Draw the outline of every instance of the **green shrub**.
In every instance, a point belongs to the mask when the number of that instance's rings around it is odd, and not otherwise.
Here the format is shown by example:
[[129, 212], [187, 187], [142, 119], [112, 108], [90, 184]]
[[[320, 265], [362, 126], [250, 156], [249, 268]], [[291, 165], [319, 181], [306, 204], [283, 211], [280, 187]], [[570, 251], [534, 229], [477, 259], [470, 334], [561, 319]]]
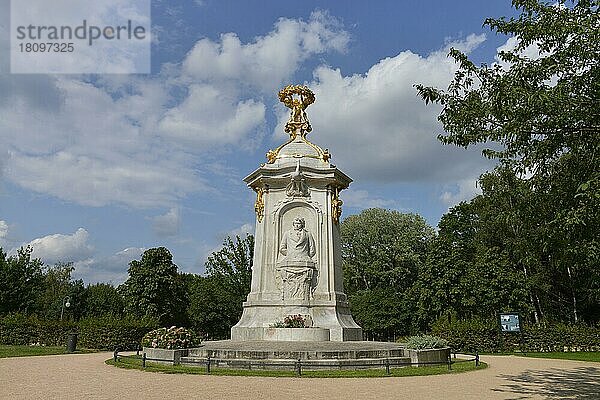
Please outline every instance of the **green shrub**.
[[498, 324], [495, 320], [484, 320], [480, 319], [462, 320], [455, 320], [449, 323], [443, 318], [434, 323], [432, 330], [432, 334], [438, 336], [447, 340], [450, 347], [455, 350], [464, 352], [473, 353], [477, 351], [496, 352], [503, 350], [503, 344], [501, 340]]
[[45, 320], [37, 317], [20, 314], [12, 314], [0, 318], [0, 344], [13, 345], [26, 345], [35, 344], [49, 346], [61, 346], [66, 344], [68, 334], [75, 332], [79, 334], [77, 346], [86, 348], [112, 350], [117, 347], [123, 350], [130, 350], [137, 349], [144, 334], [156, 327], [156, 322], [152, 320], [139, 320], [129, 317], [118, 318], [110, 316], [97, 318], [90, 318], [82, 320], [77, 323], [69, 321]]
[[600, 351], [600, 327], [589, 326], [582, 324], [561, 324], [543, 324], [526, 326], [524, 332], [524, 347], [527, 351], [536, 352], [585, 351]]
[[194, 347], [198, 346], [201, 341], [190, 331], [182, 327], [177, 328], [173, 326], [169, 328], [160, 328], [147, 333], [143, 338], [141, 342], [143, 347], [161, 348], [168, 349], [180, 349]]
[[98, 349], [104, 349], [113, 350], [117, 348], [120, 350], [134, 350], [139, 348], [139, 344], [146, 333], [157, 327], [157, 322], [152, 319], [138, 319], [129, 316], [123, 317], [116, 317], [108, 315], [103, 317], [82, 319], [79, 323], [79, 342], [82, 347]]
[[522, 324], [522, 333], [500, 333], [498, 323], [495, 319], [481, 320], [483, 319], [456, 320], [448, 323], [446, 319], [441, 319], [432, 326], [432, 333], [447, 340], [450, 347], [457, 351], [472, 353], [476, 351], [483, 352], [513, 352], [518, 350], [532, 352], [581, 351], [600, 351], [600, 327], [581, 324], [565, 324], [561, 323], [555, 324], [546, 323], [540, 324]]
[[74, 322], [66, 321], [46, 320], [40, 319], [33, 315], [30, 316], [22, 314], [10, 314], [0, 318], [0, 344], [13, 345], [24, 345], [37, 344], [50, 346], [65, 345], [68, 333], [77, 331], [77, 326]]
[[405, 346], [408, 349], [416, 350], [427, 349], [434, 349], [443, 348], [448, 346], [448, 341], [439, 337], [430, 335], [422, 335], [420, 336], [412, 336], [407, 339]]

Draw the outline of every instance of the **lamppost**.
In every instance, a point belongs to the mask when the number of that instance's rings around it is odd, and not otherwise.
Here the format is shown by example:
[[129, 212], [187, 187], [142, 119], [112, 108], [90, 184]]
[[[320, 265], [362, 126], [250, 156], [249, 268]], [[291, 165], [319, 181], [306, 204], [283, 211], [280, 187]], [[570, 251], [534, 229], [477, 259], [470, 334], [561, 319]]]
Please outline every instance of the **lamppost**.
[[65, 307], [68, 309], [71, 305], [70, 300], [70, 296], [65, 296], [62, 301], [61, 313], [60, 318], [61, 322], [63, 320], [63, 316]]

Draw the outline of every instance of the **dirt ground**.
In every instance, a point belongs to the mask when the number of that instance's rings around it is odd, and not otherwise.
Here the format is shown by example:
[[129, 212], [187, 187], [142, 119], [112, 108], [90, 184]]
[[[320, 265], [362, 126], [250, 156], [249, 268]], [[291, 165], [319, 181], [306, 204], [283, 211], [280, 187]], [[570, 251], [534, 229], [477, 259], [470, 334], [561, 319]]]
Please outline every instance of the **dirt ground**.
[[334, 379], [233, 377], [194, 375], [169, 375], [122, 369], [106, 365], [104, 361], [111, 357], [111, 353], [12, 358], [0, 359], [0, 399], [204, 399], [208, 400], [229, 399], [288, 399], [292, 400], [315, 399], [556, 399], [600, 399], [600, 363], [526, 358], [511, 356], [482, 356], [482, 360], [490, 364], [486, 370], [450, 375], [395, 378], [340, 378]]

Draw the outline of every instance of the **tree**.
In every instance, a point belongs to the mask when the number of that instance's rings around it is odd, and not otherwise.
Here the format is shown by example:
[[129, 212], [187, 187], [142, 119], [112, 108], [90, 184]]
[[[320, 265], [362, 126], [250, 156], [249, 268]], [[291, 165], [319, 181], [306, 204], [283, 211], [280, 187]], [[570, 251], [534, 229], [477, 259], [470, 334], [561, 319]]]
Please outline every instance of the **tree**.
[[503, 242], [510, 246], [507, 251], [511, 261], [520, 266], [530, 287], [531, 303], [536, 320], [544, 318], [597, 321], [600, 317], [600, 245], [600, 29], [599, 0], [560, 1], [552, 5], [533, 0], [514, 0], [513, 5], [521, 12], [518, 18], [486, 19], [485, 24], [495, 32], [513, 36], [515, 46], [498, 54], [500, 64], [477, 66], [458, 50], [452, 48], [450, 55], [459, 65], [453, 80], [446, 90], [417, 85], [418, 92], [426, 102], [438, 103], [443, 107], [439, 118], [446, 132], [438, 137], [444, 143], [466, 147], [479, 143], [494, 144], [484, 151], [485, 156], [499, 159], [499, 166], [481, 180], [482, 185], [487, 184], [487, 198], [500, 198], [493, 191], [506, 192], [506, 183], [513, 182], [521, 191], [508, 197], [520, 200], [512, 206], [498, 209], [498, 220], [504, 220], [502, 231], [513, 239]]
[[217, 339], [227, 338], [230, 332], [230, 328], [238, 321], [242, 313], [242, 305], [250, 291], [254, 245], [254, 239], [253, 235], [247, 235], [245, 240], [236, 235], [235, 242], [228, 236], [224, 241], [222, 249], [213, 253], [206, 262], [206, 276], [198, 276], [192, 280], [190, 288], [190, 301], [188, 309], [188, 314], [195, 329], [207, 334], [212, 338]]
[[147, 317], [154, 318], [163, 325], [185, 324], [185, 285], [183, 279], [178, 273], [178, 268], [172, 261], [172, 255], [166, 247], [159, 247], [146, 250], [142, 255], [141, 260], [131, 260], [128, 272], [128, 279], [118, 288], [125, 301], [125, 309], [127, 314], [140, 318]]
[[[77, 320], [81, 317], [84, 307], [84, 285], [82, 280], [72, 280], [71, 275], [74, 270], [73, 262], [59, 262], [52, 266], [45, 266], [43, 274], [42, 291], [39, 299], [38, 310], [39, 315], [47, 319], [59, 319], [61, 315], [61, 311], [64, 311], [64, 316]], [[63, 303], [68, 295], [70, 307], [63, 309]]]
[[528, 284], [519, 265], [513, 262], [511, 256], [511, 247], [507, 240], [508, 236], [500, 228], [504, 227], [488, 221], [497, 217], [496, 208], [488, 206], [485, 196], [479, 196], [468, 203], [464, 202], [452, 208], [440, 220], [438, 234], [429, 248], [427, 260], [424, 267], [420, 271], [417, 291], [419, 295], [418, 314], [421, 328], [425, 329], [433, 322], [444, 315], [449, 319], [454, 316], [460, 319], [477, 317], [494, 318], [498, 311], [522, 310], [527, 311], [527, 294]]
[[19, 248], [16, 255], [8, 257], [1, 247], [0, 250], [0, 314], [4, 314], [14, 312], [20, 312], [25, 313], [34, 311], [43, 286], [42, 262], [38, 259], [32, 259], [31, 255], [33, 251], [33, 247]]
[[367, 209], [359, 214], [347, 217], [341, 224], [341, 232], [344, 284], [351, 306], [353, 315], [359, 324], [362, 324], [366, 334], [382, 339], [390, 338], [397, 334], [408, 334], [413, 326], [412, 316], [416, 310], [415, 292], [413, 288], [426, 257], [428, 245], [434, 236], [434, 231], [421, 216], [413, 214], [403, 214], [397, 211], [380, 209]]
[[113, 285], [106, 283], [96, 283], [98, 284], [88, 285], [85, 289], [85, 305], [84, 316], [89, 317], [100, 317], [109, 315], [118, 317], [123, 315], [124, 307], [124, 301], [121, 295]]

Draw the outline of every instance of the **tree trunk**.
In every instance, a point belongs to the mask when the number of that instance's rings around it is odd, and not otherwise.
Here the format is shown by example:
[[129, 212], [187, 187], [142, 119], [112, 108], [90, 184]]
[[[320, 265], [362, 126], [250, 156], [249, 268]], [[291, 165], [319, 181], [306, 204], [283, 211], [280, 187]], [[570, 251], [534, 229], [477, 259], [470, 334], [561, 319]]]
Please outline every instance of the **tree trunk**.
[[567, 272], [569, 277], [572, 301], [573, 309], [574, 322], [576, 323], [578, 322], [577, 303], [575, 292], [573, 288], [573, 283], [571, 270], [570, 266], [567, 266]]

